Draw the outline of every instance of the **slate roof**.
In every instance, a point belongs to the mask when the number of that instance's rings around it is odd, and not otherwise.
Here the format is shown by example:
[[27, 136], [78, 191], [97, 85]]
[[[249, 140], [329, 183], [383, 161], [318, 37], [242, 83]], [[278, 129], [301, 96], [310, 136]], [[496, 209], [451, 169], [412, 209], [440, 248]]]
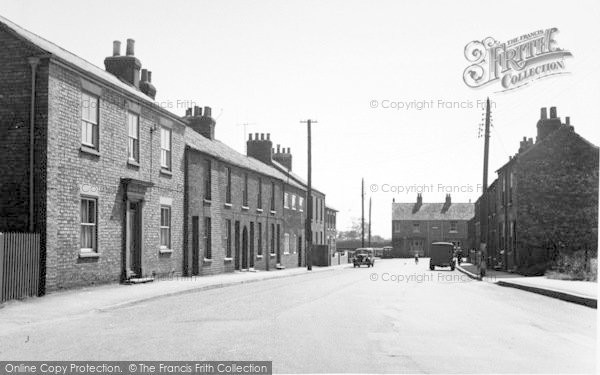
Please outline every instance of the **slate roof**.
[[[112, 74], [34, 33], [27, 30], [0, 15], [0, 23], [18, 37], [29, 42], [47, 53], [51, 54], [53, 58], [57, 59], [84, 72], [120, 89], [142, 101], [153, 106], [153, 108], [184, 124], [183, 120], [177, 115], [165, 109], [155, 105], [153, 100], [133, 86], [121, 80]], [[268, 165], [238, 152], [220, 141], [207, 139], [190, 128], [185, 127], [185, 136], [186, 144], [191, 148], [227, 162], [233, 165], [260, 173], [283, 181], [302, 190], [306, 190], [306, 184], [297, 176], [286, 172], [283, 166], [277, 165], [281, 168]]]
[[276, 178], [305, 191], [305, 187], [287, 176], [276, 168], [266, 164], [254, 158], [245, 155], [238, 152], [232, 148], [218, 140], [211, 140], [201, 135], [189, 127], [185, 127], [184, 138], [188, 146], [193, 149], [242, 168], [254, 171], [264, 175]]
[[392, 220], [405, 220], [414, 221], [437, 220], [470, 220], [474, 215], [474, 203], [452, 203], [446, 211], [442, 213], [442, 208], [444, 207], [444, 203], [424, 203], [420, 206], [419, 210], [414, 213], [413, 212], [416, 203], [392, 203]]
[[36, 34], [25, 29], [0, 15], [0, 22], [7, 28], [20, 38], [28, 41], [40, 49], [45, 51], [50, 54], [55, 58], [62, 61], [102, 80], [121, 89], [143, 101], [152, 104], [155, 108], [172, 116], [179, 117], [174, 114], [158, 106], [154, 105], [154, 101], [136, 88], [128, 83], [122, 81], [112, 74], [80, 57], [68, 51]]

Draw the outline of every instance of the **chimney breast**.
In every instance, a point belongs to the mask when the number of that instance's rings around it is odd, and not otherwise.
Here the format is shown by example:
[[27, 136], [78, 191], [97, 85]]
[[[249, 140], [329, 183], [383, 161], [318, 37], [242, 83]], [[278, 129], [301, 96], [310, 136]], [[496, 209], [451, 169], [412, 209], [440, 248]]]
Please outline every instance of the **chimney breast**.
[[[133, 55], [134, 49], [134, 42], [132, 38], [127, 40], [126, 56], [120, 55], [120, 41], [113, 41], [113, 52], [112, 56], [106, 57], [104, 61], [106, 71], [110, 73], [138, 89], [140, 89], [139, 82], [140, 84], [140, 78], [141, 62]], [[146, 92], [143, 92], [147, 95], [153, 97], [153, 96]], [[148, 90], [155, 92], [155, 87], [153, 90]]]
[[259, 138], [259, 133], [255, 133], [254, 139], [250, 138], [247, 142], [247, 156], [252, 157], [266, 164], [272, 164], [272, 159], [274, 155], [278, 155], [274, 151], [272, 143], [267, 134], [267, 139], [265, 139], [265, 134], [261, 132]]

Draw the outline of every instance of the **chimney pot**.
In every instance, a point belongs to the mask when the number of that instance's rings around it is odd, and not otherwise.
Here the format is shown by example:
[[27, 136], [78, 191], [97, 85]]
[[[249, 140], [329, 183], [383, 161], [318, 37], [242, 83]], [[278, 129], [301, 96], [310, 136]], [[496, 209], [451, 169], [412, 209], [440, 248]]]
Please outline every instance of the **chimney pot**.
[[550, 110], [550, 118], [555, 119], [553, 118], [557, 118], [557, 111], [556, 107], [551, 107]]
[[202, 116], [202, 111], [201, 107], [197, 106], [194, 106], [194, 111], [193, 115], [196, 117], [198, 117]]
[[141, 82], [149, 81], [148, 80], [148, 73], [147, 69], [142, 69], [141, 72]]
[[186, 117], [189, 116], [193, 115], [192, 114], [192, 108], [187, 108], [186, 111]]
[[120, 56], [121, 42], [117, 40], [113, 41], [113, 56]]
[[541, 107], [541, 119], [547, 119], [547, 108], [543, 107], [542, 109]]
[[267, 133], [267, 140], [270, 140], [270, 133]]
[[261, 133], [260, 135], [260, 139], [262, 140], [266, 139], [264, 137], [264, 133]]
[[567, 116], [566, 119], [566, 125], [570, 125], [570, 116]]
[[204, 116], [209, 117], [211, 117], [212, 114], [211, 107], [205, 106], [204, 109]]
[[252, 133], [250, 133], [249, 136], [249, 141], [252, 141]]
[[255, 140], [257, 140], [258, 142], [259, 138], [259, 133], [255, 133]]
[[148, 71], [148, 82], [151, 83], [152, 81], [152, 72], [150, 71]]
[[280, 146], [281, 145], [277, 144], [277, 153], [280, 153]]
[[134, 56], [134, 47], [135, 43], [134, 39], [127, 39], [126, 55], [129, 56]]

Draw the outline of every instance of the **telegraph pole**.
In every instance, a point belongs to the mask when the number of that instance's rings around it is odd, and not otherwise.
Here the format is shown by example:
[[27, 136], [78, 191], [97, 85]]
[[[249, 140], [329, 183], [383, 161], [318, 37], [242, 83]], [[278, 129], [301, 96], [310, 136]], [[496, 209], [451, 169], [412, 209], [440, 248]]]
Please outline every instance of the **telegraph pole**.
[[365, 248], [365, 243], [364, 222], [364, 178], [362, 178], [361, 183], [361, 247]]
[[242, 126], [244, 131], [244, 142], [246, 142], [247, 138], [247, 127], [250, 127], [256, 124], [252, 123], [240, 123], [236, 125], [238, 126]]
[[371, 211], [372, 203], [372, 199], [370, 196], [369, 201], [369, 210], [368, 229], [368, 247], [371, 247]]
[[487, 208], [488, 202], [487, 190], [488, 186], [488, 167], [489, 149], [490, 127], [490, 117], [491, 113], [490, 108], [490, 101], [488, 96], [486, 103], [485, 127], [484, 140], [484, 157], [483, 174], [482, 195], [482, 199], [480, 205], [480, 217], [481, 239], [480, 250], [482, 250], [482, 257], [485, 257], [485, 253], [487, 253], [488, 231], [488, 212]]
[[310, 119], [304, 121], [300, 121], [307, 124], [308, 158], [308, 162], [307, 193], [307, 216], [305, 224], [306, 240], [306, 262], [307, 270], [312, 270], [312, 220], [313, 214], [312, 209], [313, 205], [312, 192], [312, 161], [311, 138], [311, 124], [318, 122]]

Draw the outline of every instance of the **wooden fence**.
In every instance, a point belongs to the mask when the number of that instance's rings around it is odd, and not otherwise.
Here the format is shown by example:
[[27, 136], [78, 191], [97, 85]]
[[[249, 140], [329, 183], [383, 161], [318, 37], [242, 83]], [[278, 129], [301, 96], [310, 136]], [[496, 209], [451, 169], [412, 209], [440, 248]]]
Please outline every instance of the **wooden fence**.
[[20, 299], [29, 296], [34, 296], [38, 295], [40, 272], [39, 273], [40, 260], [40, 242], [38, 233], [0, 233], [0, 303], [13, 299]]

